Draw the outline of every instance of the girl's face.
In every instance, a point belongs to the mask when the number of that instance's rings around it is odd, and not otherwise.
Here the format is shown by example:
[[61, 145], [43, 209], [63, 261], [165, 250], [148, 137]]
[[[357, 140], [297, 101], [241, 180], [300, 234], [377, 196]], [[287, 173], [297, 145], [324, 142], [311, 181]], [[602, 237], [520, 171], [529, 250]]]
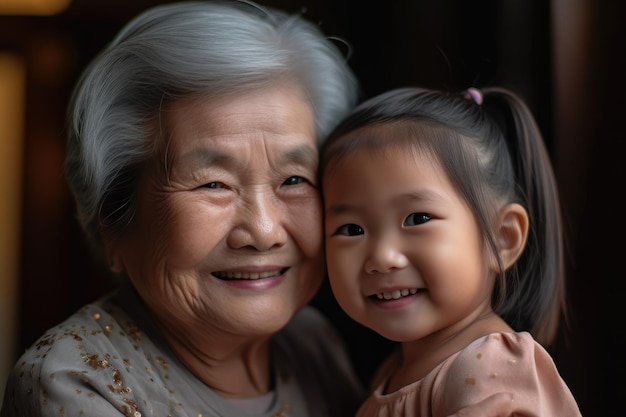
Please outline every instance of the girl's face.
[[201, 350], [217, 340], [227, 341], [229, 337], [264, 338], [282, 328], [298, 309], [308, 302], [319, 288], [324, 275], [322, 241], [321, 202], [316, 184], [318, 156], [313, 115], [310, 105], [296, 88], [274, 87], [220, 98], [179, 100], [163, 111], [162, 123], [167, 134], [167, 151], [154, 160], [141, 180], [137, 213], [127, 232], [108, 246], [110, 259], [126, 273], [170, 338]]
[[458, 194], [438, 162], [422, 151], [410, 151], [394, 145], [381, 150], [359, 149], [338, 160], [332, 160], [324, 173], [323, 182], [327, 265], [332, 289], [340, 305], [352, 318], [389, 339], [403, 342], [424, 339], [443, 340], [486, 312], [491, 311], [490, 302], [493, 280], [490, 276], [482, 235], [471, 211]]

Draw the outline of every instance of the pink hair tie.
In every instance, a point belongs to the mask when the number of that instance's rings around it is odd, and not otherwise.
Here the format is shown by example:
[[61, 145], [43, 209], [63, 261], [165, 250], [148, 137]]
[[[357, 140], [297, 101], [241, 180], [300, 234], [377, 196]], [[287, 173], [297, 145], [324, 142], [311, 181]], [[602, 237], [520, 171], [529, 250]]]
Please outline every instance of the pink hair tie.
[[466, 99], [470, 99], [474, 101], [477, 105], [481, 105], [483, 101], [483, 95], [478, 89], [471, 87], [466, 90], [466, 91], [463, 97]]

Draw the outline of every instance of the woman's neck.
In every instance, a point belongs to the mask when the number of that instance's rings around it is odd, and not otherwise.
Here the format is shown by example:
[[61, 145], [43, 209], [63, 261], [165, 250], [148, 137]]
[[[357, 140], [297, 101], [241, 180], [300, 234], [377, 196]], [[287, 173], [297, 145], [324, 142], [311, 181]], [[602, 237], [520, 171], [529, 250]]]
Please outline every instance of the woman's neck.
[[269, 347], [270, 341], [269, 337], [253, 341], [245, 340], [238, 336], [226, 336], [222, 335], [203, 338], [203, 341], [183, 341], [171, 333], [165, 332], [165, 336], [175, 354], [188, 369], [200, 380], [220, 395], [226, 398], [246, 398], [262, 396], [272, 389], [273, 377]]

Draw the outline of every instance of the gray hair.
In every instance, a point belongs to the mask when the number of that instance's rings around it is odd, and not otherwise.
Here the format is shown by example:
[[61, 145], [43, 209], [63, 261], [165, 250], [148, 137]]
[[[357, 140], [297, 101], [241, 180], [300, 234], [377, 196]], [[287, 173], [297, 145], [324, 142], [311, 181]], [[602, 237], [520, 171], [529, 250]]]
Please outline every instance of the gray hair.
[[154, 155], [157, 121], [162, 108], [174, 99], [196, 94], [221, 94], [274, 85], [286, 79], [296, 81], [309, 97], [316, 121], [318, 144], [355, 104], [359, 94], [357, 81], [337, 45], [316, 26], [301, 17], [246, 1], [199, 1], [174, 3], [151, 8], [130, 21], [85, 70], [75, 88], [69, 107], [69, 137], [65, 170], [68, 181], [76, 201], [79, 221], [97, 255], [103, 255], [100, 229], [115, 233], [121, 232], [134, 216], [137, 181], [143, 166]]

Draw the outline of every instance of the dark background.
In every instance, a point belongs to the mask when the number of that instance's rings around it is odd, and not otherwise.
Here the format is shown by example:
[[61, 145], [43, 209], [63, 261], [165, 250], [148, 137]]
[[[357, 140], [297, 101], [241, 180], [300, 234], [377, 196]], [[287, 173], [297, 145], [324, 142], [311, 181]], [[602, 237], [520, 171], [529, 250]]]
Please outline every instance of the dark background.
[[[363, 84], [364, 98], [394, 87], [409, 85], [461, 89], [471, 86], [503, 85], [519, 93], [535, 113], [551, 153], [563, 200], [568, 247], [570, 321], [569, 326], [550, 350], [561, 373], [575, 395], [584, 416], [622, 416], [626, 397], [626, 365], [623, 336], [626, 287], [624, 269], [626, 229], [621, 203], [625, 189], [624, 130], [626, 55], [626, 3], [621, 0], [429, 0], [394, 0], [369, 2], [357, 0], [285, 0], [260, 2], [303, 14], [329, 34], [348, 40], [351, 50], [350, 63]], [[72, 85], [87, 63], [131, 17], [148, 7], [166, 2], [157, 0], [74, 0], [63, 13], [46, 17], [0, 16], [0, 51], [16, 53], [26, 61], [27, 83], [20, 280], [19, 353], [44, 331], [111, 287], [106, 278], [92, 263], [74, 219], [72, 202], [62, 176], [65, 107]], [[315, 301], [341, 328], [364, 381], [390, 346], [370, 332], [351, 323], [333, 302], [327, 287]]]

